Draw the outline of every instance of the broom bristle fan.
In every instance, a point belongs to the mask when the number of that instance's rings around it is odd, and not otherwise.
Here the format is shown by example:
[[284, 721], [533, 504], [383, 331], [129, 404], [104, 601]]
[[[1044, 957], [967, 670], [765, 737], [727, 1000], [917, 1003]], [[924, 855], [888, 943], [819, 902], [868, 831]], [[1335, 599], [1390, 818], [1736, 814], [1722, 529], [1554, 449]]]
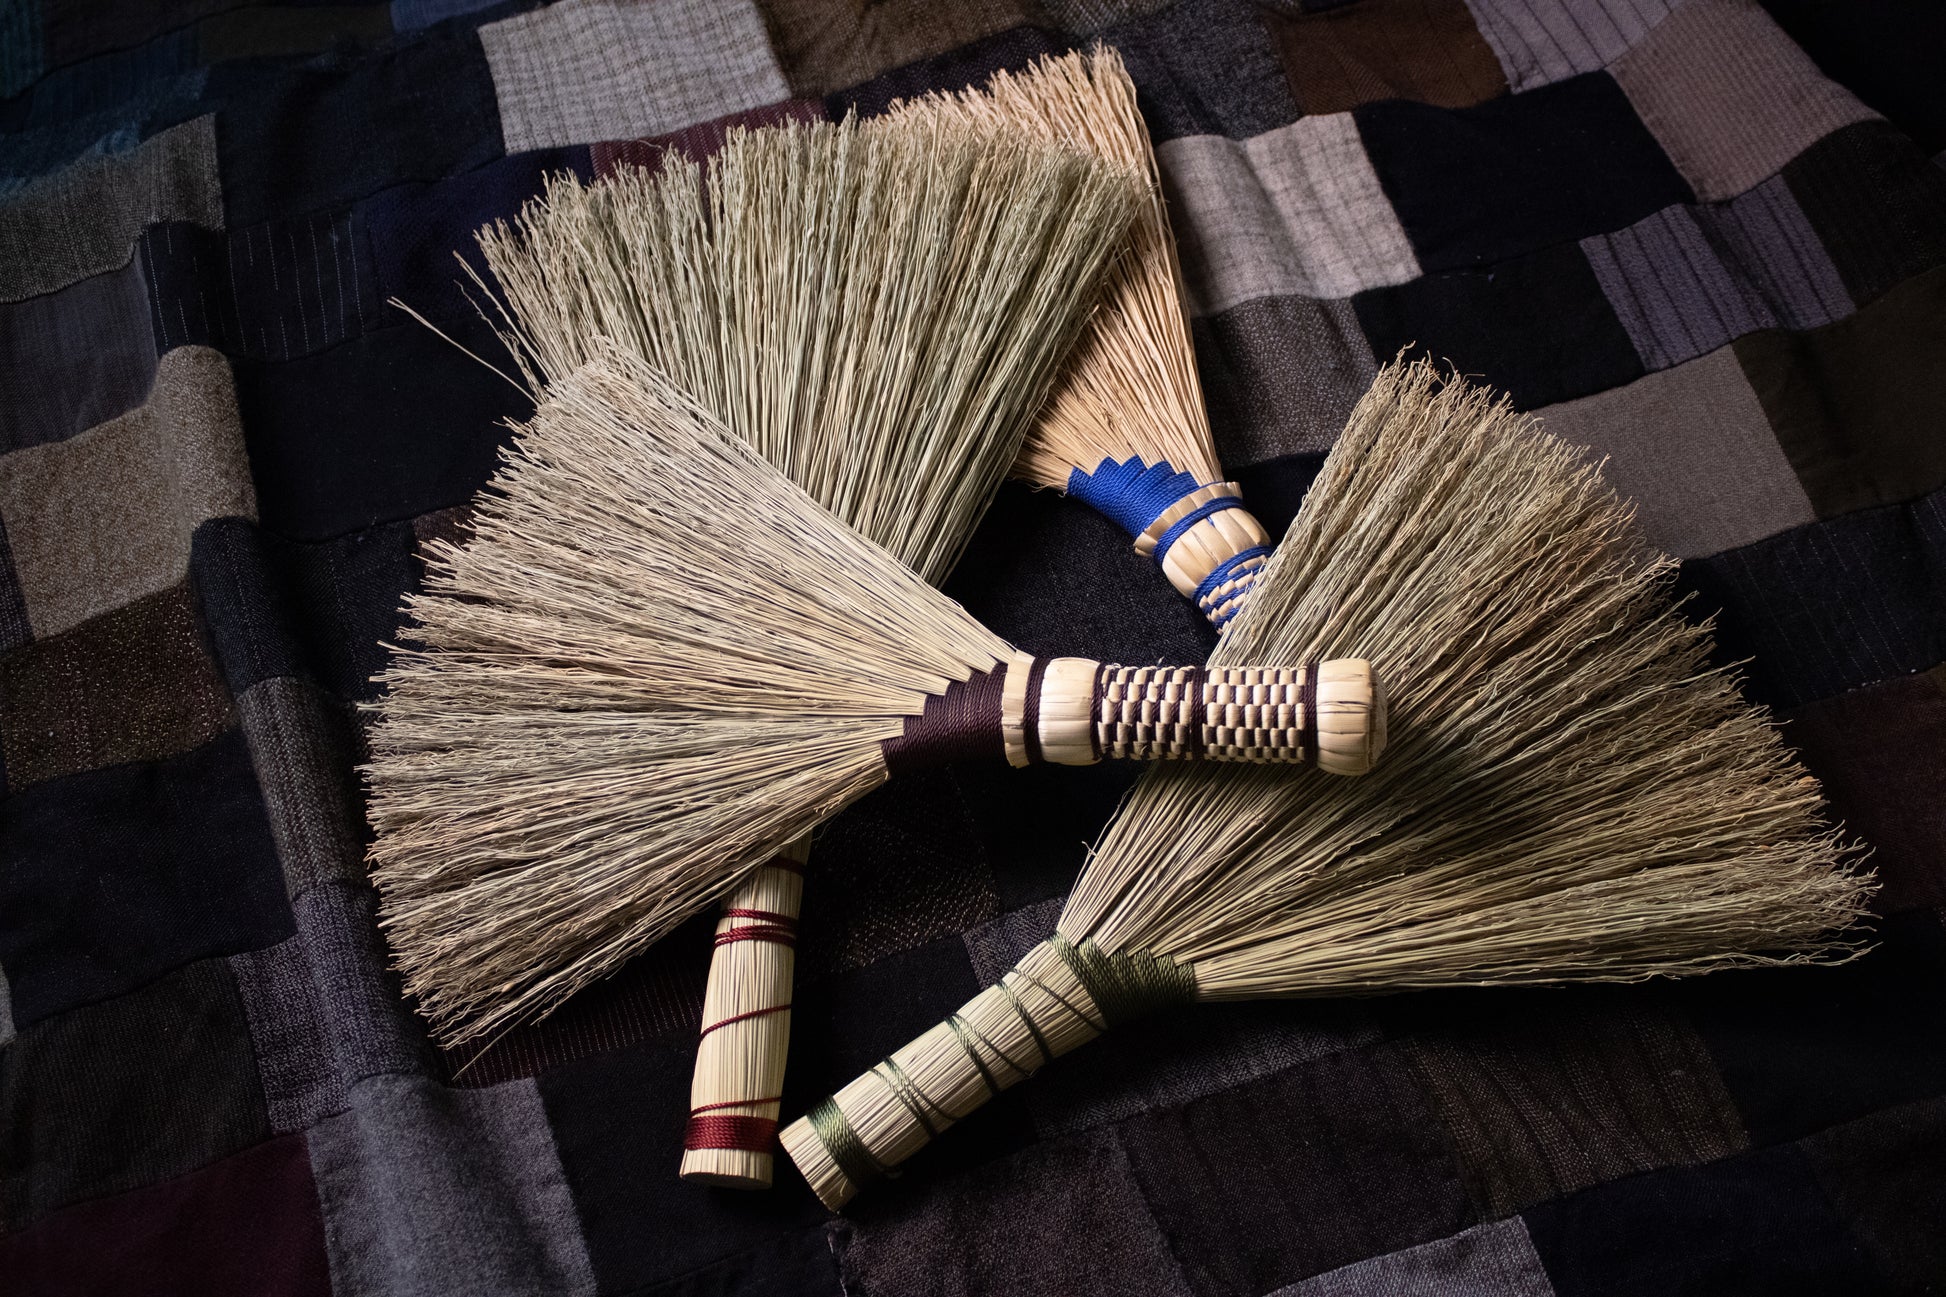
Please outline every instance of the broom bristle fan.
[[1351, 775], [1369, 769], [1384, 739], [1383, 701], [1363, 660], [1315, 660], [1269, 668], [1119, 667], [1076, 658], [1029, 659], [880, 548], [847, 527], [640, 360], [621, 353], [552, 382], [478, 505], [470, 541], [429, 545], [426, 592], [409, 598], [408, 643], [388, 667], [368, 772], [380, 919], [408, 988], [443, 1039], [461, 1043], [544, 1011], [617, 966], [898, 769], [966, 758], [1086, 764], [1104, 757], [1310, 763]]
[[1137, 552], [1152, 558], [1179, 592], [1192, 599], [1219, 629], [1242, 607], [1270, 551], [1268, 533], [1243, 504], [1236, 483], [1224, 480], [1206, 411], [1181, 286], [1181, 274], [1155, 157], [1131, 80], [1118, 53], [1099, 44], [1092, 51], [1042, 59], [1022, 73], [998, 72], [983, 87], [895, 104], [892, 117], [954, 121], [1048, 142], [1071, 142], [1144, 177], [1143, 198], [1130, 229], [1128, 251], [1112, 270], [1101, 308], [1070, 356], [1061, 382], [1023, 448], [1013, 475], [1095, 506], [1133, 536]]
[[[966, 122], [829, 124], [732, 134], [706, 166], [672, 153], [658, 172], [628, 169], [589, 185], [561, 176], [510, 225], [498, 224], [479, 236], [492, 281], [473, 274], [531, 386], [536, 388], [617, 347], [647, 359], [849, 524], [936, 582], [949, 568], [1012, 462], [1064, 349], [1084, 320], [1139, 192], [1137, 175], [1063, 147], [1018, 140]], [[705, 1009], [685, 1170], [718, 1183], [767, 1185], [788, 1032], [793, 936], [807, 842], [792, 843], [727, 899]]]
[[1726, 671], [1711, 668], [1709, 629], [1683, 619], [1667, 587], [1672, 562], [1638, 548], [1627, 509], [1578, 455], [1483, 393], [1420, 365], [1387, 368], [1357, 408], [1252, 601], [1222, 637], [1211, 663], [1301, 661], [1323, 644], [1371, 657], [1392, 691], [1392, 749], [1364, 780], [1324, 780], [1306, 772], [1161, 767], [1148, 772], [1094, 850], [1049, 939], [1032, 949], [999, 983], [789, 1126], [781, 1140], [821, 1199], [834, 1209], [996, 1093], [1106, 1029], [1154, 1008], [1200, 1000], [1350, 995], [1447, 986], [1616, 981], [1852, 957], [1873, 882], [1853, 866], [1857, 850], [1823, 820], [1819, 788]]

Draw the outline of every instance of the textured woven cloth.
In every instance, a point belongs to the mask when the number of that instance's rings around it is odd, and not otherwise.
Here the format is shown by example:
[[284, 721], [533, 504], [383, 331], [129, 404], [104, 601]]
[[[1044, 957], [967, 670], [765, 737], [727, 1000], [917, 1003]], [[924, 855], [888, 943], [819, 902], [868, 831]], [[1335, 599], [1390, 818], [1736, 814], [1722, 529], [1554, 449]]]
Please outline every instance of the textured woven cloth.
[[[1553, 0], [881, 0], [416, 0], [278, 5], [0, 1], [0, 949], [0, 1293], [45, 1295], [1144, 1294], [1178, 1297], [1946, 1292], [1946, 243], [1946, 22], [1926, 0]], [[478, 1059], [436, 1050], [389, 972], [364, 868], [361, 713], [430, 539], [459, 535], [521, 397], [387, 302], [397, 296], [482, 355], [496, 345], [453, 284], [473, 227], [513, 213], [551, 171], [591, 175], [720, 142], [728, 125], [863, 113], [1100, 38], [1123, 52], [1156, 145], [1183, 255], [1199, 360], [1224, 461], [1272, 530], [1285, 526], [1375, 368], [1404, 349], [1452, 360], [1606, 463], [1759, 701], [1770, 705], [1881, 873], [1876, 950], [1851, 965], [1656, 984], [1194, 1009], [1119, 1030], [1004, 1097], [833, 1219], [785, 1167], [767, 1195], [700, 1190], [675, 1178], [710, 936], [706, 918]], [[1041, 938], [1132, 775], [1118, 770], [952, 768], [905, 778], [837, 818], [819, 842], [806, 895], [787, 1117], [943, 1017]], [[1023, 649], [1131, 662], [1201, 660], [1211, 633], [1108, 522], [1053, 494], [1005, 488], [948, 588]]]

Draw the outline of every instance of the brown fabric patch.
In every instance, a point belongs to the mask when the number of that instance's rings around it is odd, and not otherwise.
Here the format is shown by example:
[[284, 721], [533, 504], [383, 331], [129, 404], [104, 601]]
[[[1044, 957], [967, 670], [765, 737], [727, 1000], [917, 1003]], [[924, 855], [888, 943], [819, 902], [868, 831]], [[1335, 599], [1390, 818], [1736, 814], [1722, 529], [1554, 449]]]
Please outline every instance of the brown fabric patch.
[[1400, 98], [1451, 108], [1468, 107], [1508, 92], [1509, 87], [1499, 62], [1462, 0], [1365, 0], [1317, 13], [1262, 11], [1297, 102], [1307, 115], [1341, 112], [1371, 101]]
[[1700, 200], [1733, 199], [1775, 173], [1812, 144], [1845, 125], [1877, 116], [1846, 90], [1825, 78], [1812, 61], [1752, 0], [1702, 0], [1679, 7], [1613, 64], [1610, 72]]
[[30, 447], [0, 458], [0, 506], [25, 607], [37, 638], [55, 635], [103, 613], [178, 583], [186, 573], [192, 532], [204, 520], [229, 515], [255, 520], [255, 496], [228, 363], [208, 347], [185, 347], [164, 355], [149, 399], [143, 406], [65, 441]]
[[1686, 1021], [1641, 1000], [1639, 991], [1590, 991], [1536, 993], [1520, 1006], [1498, 997], [1500, 1010], [1471, 1030], [1427, 1033], [1402, 1043], [1455, 1142], [1469, 1196], [1482, 1217], [1497, 1218], [1584, 1187], [1657, 1167], [1703, 1163], [1747, 1148], [1748, 1139], [1706, 1046]]
[[0, 742], [4, 751], [6, 786], [14, 790], [68, 774], [182, 753], [202, 745], [230, 726], [234, 715], [231, 699], [204, 641], [185, 582], [91, 620], [66, 633], [27, 646], [0, 660]]
[[1906, 502], [1946, 484], [1946, 398], [1938, 379], [1946, 370], [1946, 266], [1907, 281], [1850, 318], [1800, 333], [1769, 331], [1745, 336], [1734, 344], [1737, 357], [1819, 517], [1828, 518], [1886, 504]]
[[1784, 734], [1822, 784], [1834, 816], [1875, 848], [1868, 863], [1882, 883], [1875, 907], [1884, 914], [1946, 903], [1946, 667], [1887, 681], [1812, 703], [1785, 714]]
[[889, 0], [866, 4], [846, 0], [759, 0], [774, 52], [793, 96], [819, 96], [860, 84], [890, 69], [929, 58], [1011, 28], [1045, 19], [1033, 0], [968, 0], [964, 3], [936, 4], [921, 0]]
[[1814, 510], [1731, 349], [1726, 347], [1618, 388], [1536, 410], [1547, 431], [1606, 460], [1602, 472], [1609, 484], [1636, 503], [1638, 527], [1652, 544], [1680, 557], [1703, 557], [1748, 544], [1815, 520]]

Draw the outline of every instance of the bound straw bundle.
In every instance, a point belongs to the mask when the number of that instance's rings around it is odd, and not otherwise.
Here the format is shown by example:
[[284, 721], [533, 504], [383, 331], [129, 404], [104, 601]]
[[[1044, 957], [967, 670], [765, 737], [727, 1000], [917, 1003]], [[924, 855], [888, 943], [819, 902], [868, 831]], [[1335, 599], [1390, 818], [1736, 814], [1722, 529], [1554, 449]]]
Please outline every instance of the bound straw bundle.
[[368, 770], [380, 917], [408, 986], [440, 1035], [461, 1042], [545, 1010], [630, 957], [897, 768], [968, 756], [1087, 764], [1103, 755], [1309, 762], [1351, 774], [1368, 768], [1383, 737], [1381, 707], [1365, 662], [1305, 662], [1275, 669], [1121, 668], [1075, 659], [1029, 660], [831, 514], [641, 362], [620, 355], [554, 381], [478, 507], [471, 541], [430, 546], [427, 593], [409, 600], [416, 649], [394, 658]]
[[1170, 581], [1220, 628], [1240, 609], [1270, 552], [1267, 532], [1242, 504], [1236, 483], [1224, 481], [1205, 409], [1181, 289], [1181, 276], [1154, 155], [1132, 83], [1117, 52], [1099, 45], [1091, 52], [1042, 59], [1024, 73], [999, 72], [984, 87], [895, 105], [893, 119], [934, 120], [998, 130], [1020, 138], [1072, 143], [1143, 178], [1143, 198], [1130, 229], [1128, 253], [1114, 267], [1101, 306], [1013, 469], [1015, 477], [1060, 490], [1102, 511], [1134, 537], [1137, 551], [1154, 559]]
[[[706, 167], [671, 155], [657, 173], [630, 169], [588, 186], [563, 176], [514, 221], [479, 236], [495, 285], [479, 281], [530, 384], [537, 387], [618, 346], [655, 364], [823, 504], [933, 582], [947, 572], [1015, 456], [1068, 343], [1082, 323], [1139, 193], [1139, 176], [1061, 145], [1026, 142], [965, 121], [919, 120], [734, 133]], [[808, 843], [795, 843], [727, 898], [708, 992], [684, 1171], [720, 1183], [767, 1185], [789, 1025], [794, 928]]]
[[1648, 978], [1741, 966], [1848, 958], [1857, 942], [1838, 934], [1862, 915], [1872, 883], [1847, 866], [1853, 851], [1820, 822], [1819, 789], [1725, 673], [1708, 667], [1709, 633], [1681, 619], [1666, 592], [1668, 560], [1641, 552], [1630, 536], [1628, 511], [1572, 452], [1477, 390], [1418, 366], [1388, 369], [1364, 398], [1249, 604], [1224, 634], [1211, 663], [1304, 661], [1324, 644], [1372, 658], [1393, 689], [1393, 749], [1365, 780], [1323, 780], [1306, 773], [1162, 767], [1149, 772], [1093, 853], [1049, 940], [1032, 950], [1003, 980], [785, 1130], [781, 1140], [823, 1202], [834, 1208], [998, 1092], [1107, 1028], [1149, 1009], [1196, 1000], [1359, 994], [1422, 987]]

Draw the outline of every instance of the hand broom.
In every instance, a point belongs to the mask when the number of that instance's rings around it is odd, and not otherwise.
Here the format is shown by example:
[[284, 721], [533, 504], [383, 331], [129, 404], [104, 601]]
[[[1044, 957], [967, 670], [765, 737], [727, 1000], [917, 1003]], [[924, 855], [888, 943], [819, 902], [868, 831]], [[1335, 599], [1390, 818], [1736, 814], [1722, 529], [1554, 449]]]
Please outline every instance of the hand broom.
[[1305, 772], [1159, 766], [1146, 774], [1091, 855], [1055, 929], [998, 983], [786, 1128], [781, 1141], [822, 1201], [833, 1210], [991, 1097], [1082, 1042], [1154, 1008], [1196, 1001], [1368, 994], [1426, 987], [1636, 980], [1747, 966], [1848, 959], [1873, 883], [1850, 865], [1856, 850], [1822, 822], [1819, 789], [1727, 672], [1709, 666], [1710, 633], [1681, 617], [1667, 587], [1672, 560], [1644, 552], [1632, 536], [1629, 512], [1574, 451], [1459, 380], [1442, 385], [1426, 364], [1387, 368], [1359, 405], [1246, 607], [1224, 632], [1211, 664], [1305, 662], [1323, 646], [1370, 657], [1391, 691], [1391, 751], [1368, 778], [1330, 781]]
[[1383, 741], [1383, 706], [1365, 661], [1313, 661], [1275, 669], [1122, 666], [1020, 655], [888, 553], [845, 525], [640, 359], [619, 351], [552, 382], [478, 505], [467, 544], [430, 544], [425, 594], [411, 596], [409, 642], [380, 678], [387, 687], [367, 769], [381, 920], [406, 984], [439, 1035], [459, 1043], [545, 1011], [636, 953], [828, 817], [903, 769], [971, 757], [1086, 765], [1104, 756], [1308, 763], [1350, 775], [1368, 769]]
[[[932, 581], [944, 577], [999, 484], [1052, 380], [1058, 359], [1085, 319], [1138, 196], [1137, 176], [1063, 146], [1025, 142], [964, 121], [898, 121], [735, 132], [705, 167], [672, 153], [658, 172], [630, 169], [589, 185], [562, 176], [515, 221], [480, 233], [493, 284], [467, 269], [497, 308], [496, 323], [532, 389], [619, 345], [653, 361], [814, 497]], [[807, 842], [790, 843], [727, 902], [709, 989], [685, 1168], [716, 1183], [767, 1184], [788, 1027], [793, 934]]]

